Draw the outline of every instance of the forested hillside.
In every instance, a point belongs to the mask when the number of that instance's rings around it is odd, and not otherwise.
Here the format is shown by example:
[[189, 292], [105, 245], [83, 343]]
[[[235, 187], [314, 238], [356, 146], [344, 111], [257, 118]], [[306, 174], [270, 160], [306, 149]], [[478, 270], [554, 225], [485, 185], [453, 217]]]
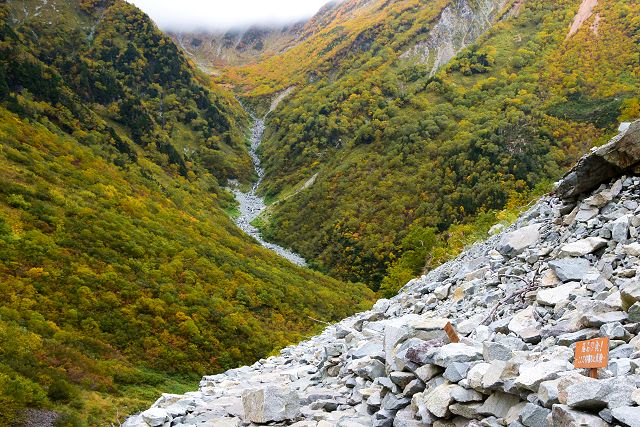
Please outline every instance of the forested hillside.
[[[324, 23], [292, 50], [250, 66], [231, 68], [221, 80], [234, 83], [247, 100], [258, 106], [265, 95], [295, 85], [296, 89], [283, 107], [270, 116], [262, 152], [266, 175], [263, 191], [274, 203], [264, 230], [268, 237], [294, 249], [322, 270], [344, 279], [365, 282], [390, 294], [425, 267], [433, 266], [442, 260], [441, 254], [465, 239], [465, 235], [496, 222], [496, 210], [525, 201], [530, 193], [544, 191], [580, 155], [615, 132], [619, 121], [640, 116], [638, 92], [640, 88], [640, 4], [621, 0], [602, 0], [591, 10], [579, 0], [454, 1], [418, 0], [364, 2], [351, 0], [324, 12], [316, 18]], [[448, 49], [461, 45], [460, 38], [478, 34], [486, 17], [493, 20], [487, 31], [444, 66], [434, 69], [434, 52], [440, 54], [438, 43]]]
[[372, 294], [365, 287], [346, 284], [293, 265], [262, 248], [238, 230], [223, 209], [232, 209], [232, 196], [221, 189], [231, 177], [248, 184], [254, 173], [246, 148], [247, 118], [233, 97], [218, 88], [207, 89], [208, 83], [191, 68], [176, 46], [141, 11], [121, 0], [9, 1], [0, 3], [0, 292], [0, 416], [9, 426], [21, 419], [23, 408], [48, 408], [63, 413], [58, 425], [106, 425], [153, 402], [159, 391], [176, 392], [193, 386], [197, 377], [253, 361], [304, 336], [317, 326], [310, 318], [335, 321], [369, 302]]

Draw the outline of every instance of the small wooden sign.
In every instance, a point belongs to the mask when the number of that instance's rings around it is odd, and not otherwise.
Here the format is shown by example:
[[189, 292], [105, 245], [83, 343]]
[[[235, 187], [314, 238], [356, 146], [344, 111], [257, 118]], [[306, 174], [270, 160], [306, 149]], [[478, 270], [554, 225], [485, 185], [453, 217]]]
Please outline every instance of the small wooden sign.
[[447, 322], [447, 323], [444, 328], [444, 330], [448, 336], [451, 343], [458, 343], [460, 340], [459, 336], [450, 322]]
[[608, 366], [609, 346], [609, 337], [597, 338], [589, 340], [577, 342], [576, 344], [574, 358], [574, 364], [575, 368], [586, 368], [590, 369], [590, 377], [597, 378], [597, 368], [604, 368]]

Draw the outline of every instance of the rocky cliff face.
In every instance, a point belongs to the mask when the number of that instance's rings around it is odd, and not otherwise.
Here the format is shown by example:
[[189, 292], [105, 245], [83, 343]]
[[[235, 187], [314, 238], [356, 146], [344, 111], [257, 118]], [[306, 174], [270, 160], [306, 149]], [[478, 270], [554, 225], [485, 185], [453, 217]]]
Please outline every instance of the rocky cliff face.
[[505, 0], [455, 0], [443, 10], [438, 20], [429, 32], [426, 40], [420, 42], [401, 56], [404, 60], [412, 58], [425, 65], [431, 69], [430, 75], [435, 74], [439, 68], [446, 64], [461, 50], [472, 43], [493, 24], [499, 13], [508, 1]]
[[[199, 391], [182, 395], [164, 395], [149, 410], [130, 418], [124, 426], [232, 426], [266, 424], [318, 427], [331, 426], [577, 426], [640, 425], [640, 282], [636, 276], [640, 267], [640, 179], [628, 166], [640, 160], [639, 121], [610, 144], [586, 156], [559, 185], [562, 196], [545, 196], [506, 231], [469, 249], [456, 259], [407, 284], [396, 298], [380, 301], [371, 309], [329, 327], [320, 335], [283, 350], [280, 355], [218, 375], [203, 378]], [[610, 338], [609, 367], [599, 370], [599, 379], [589, 378], [583, 370], [573, 368], [575, 342], [599, 336]], [[462, 341], [451, 343], [443, 327], [451, 321]], [[589, 169], [605, 151], [611, 167]], [[590, 175], [590, 185], [580, 188], [580, 177]], [[610, 168], [626, 175], [611, 177]]]

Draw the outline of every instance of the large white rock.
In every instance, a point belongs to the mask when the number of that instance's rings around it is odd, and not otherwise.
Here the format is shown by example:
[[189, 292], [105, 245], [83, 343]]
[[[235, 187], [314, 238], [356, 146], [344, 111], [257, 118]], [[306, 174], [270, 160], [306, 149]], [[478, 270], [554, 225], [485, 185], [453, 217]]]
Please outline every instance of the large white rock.
[[538, 303], [546, 305], [554, 305], [565, 302], [568, 299], [571, 292], [580, 287], [580, 284], [576, 282], [570, 282], [554, 288], [549, 288], [543, 289], [538, 291], [536, 299]]
[[628, 245], [624, 245], [622, 249], [624, 253], [631, 256], [640, 257], [640, 243], [636, 242], [635, 242]]
[[453, 401], [451, 393], [455, 385], [447, 384], [442, 384], [424, 395], [424, 402], [427, 409], [434, 415], [438, 417], [444, 417], [447, 415], [449, 406]]
[[149, 424], [144, 421], [141, 414], [137, 414], [139, 415], [134, 415], [125, 420], [125, 422], [121, 424], [121, 427], [149, 427]]
[[469, 386], [475, 389], [482, 388], [482, 382], [484, 377], [488, 371], [491, 365], [488, 363], [481, 362], [471, 367], [467, 374], [467, 379]]
[[553, 405], [551, 425], [561, 427], [579, 426], [598, 427], [609, 427], [609, 424], [603, 420], [598, 416], [574, 410], [565, 405], [556, 404], [558, 405]]
[[537, 392], [538, 398], [543, 405], [548, 408], [552, 406], [553, 404], [558, 403], [558, 393], [559, 395], [558, 385], [561, 380], [561, 378], [554, 379], [556, 380], [543, 381], [540, 385]]
[[154, 427], [162, 426], [165, 422], [170, 421], [170, 417], [168, 413], [165, 409], [157, 407], [148, 409], [141, 414], [142, 418], [149, 426]]
[[518, 377], [516, 377], [515, 382], [516, 386], [523, 389], [527, 389], [531, 391], [537, 391], [540, 384], [545, 381], [556, 379], [560, 372], [571, 370], [572, 366], [564, 360], [559, 359], [555, 359], [550, 361], [538, 363], [528, 363], [521, 365]]
[[482, 359], [482, 349], [461, 343], [450, 343], [443, 346], [436, 351], [434, 355], [434, 363], [439, 366], [446, 367], [455, 362], [468, 362]]
[[508, 325], [509, 330], [515, 333], [526, 341], [528, 341], [537, 336], [539, 337], [539, 324], [534, 315], [534, 306], [530, 306], [521, 311], [512, 318]]
[[586, 222], [591, 219], [597, 216], [600, 210], [596, 207], [585, 204], [580, 206], [580, 207], [575, 218], [576, 221], [581, 222]]
[[253, 390], [246, 391], [242, 396], [242, 400], [245, 413], [245, 418], [255, 423], [281, 422], [294, 419], [300, 415], [300, 400], [298, 394], [288, 387], [267, 386], [262, 388]]
[[571, 257], [578, 257], [586, 255], [592, 253], [601, 248], [606, 246], [609, 243], [606, 239], [598, 237], [589, 237], [584, 239], [573, 242], [562, 246], [560, 252], [560, 256]]
[[478, 409], [478, 413], [485, 415], [492, 415], [501, 418], [505, 417], [508, 413], [511, 407], [515, 405], [520, 401], [520, 397], [498, 391], [489, 396], [489, 398]]
[[614, 221], [612, 229], [612, 239], [616, 242], [626, 242], [629, 236], [629, 228], [631, 220], [631, 215], [624, 215]]
[[632, 427], [636, 426], [640, 426], [640, 407], [621, 407], [613, 409], [612, 414], [615, 419], [621, 422], [625, 425]]
[[482, 381], [482, 389], [493, 389], [499, 387], [503, 382], [503, 375], [507, 368], [508, 362], [500, 360], [495, 360], [491, 362], [488, 370], [484, 375]]
[[414, 314], [410, 314], [400, 317], [399, 317], [381, 322], [384, 326], [384, 338], [383, 345], [385, 353], [386, 364], [390, 371], [398, 370], [398, 368], [395, 364], [395, 358], [397, 349], [397, 345], [407, 339], [413, 334], [414, 330], [410, 325], [411, 323], [421, 320], [420, 316]]
[[503, 255], [514, 256], [519, 254], [527, 248], [539, 240], [540, 236], [540, 232], [541, 224], [531, 224], [503, 236], [498, 249]]

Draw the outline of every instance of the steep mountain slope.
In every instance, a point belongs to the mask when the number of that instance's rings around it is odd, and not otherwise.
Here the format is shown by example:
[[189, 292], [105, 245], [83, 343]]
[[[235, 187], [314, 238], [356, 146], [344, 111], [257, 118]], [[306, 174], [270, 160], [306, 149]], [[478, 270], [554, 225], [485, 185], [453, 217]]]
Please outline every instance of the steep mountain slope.
[[338, 319], [370, 301], [371, 293], [365, 287], [346, 284], [298, 267], [264, 249], [236, 228], [224, 210], [232, 207], [232, 195], [221, 189], [231, 177], [248, 184], [254, 173], [246, 148], [245, 127], [249, 122], [234, 98], [217, 88], [207, 89], [170, 38], [164, 36], [142, 12], [122, 0], [12, 1], [0, 5], [0, 291], [0, 412], [3, 425], [16, 425], [25, 408], [55, 409], [59, 425], [106, 425], [150, 403], [159, 389], [182, 390], [200, 374], [251, 362], [297, 339], [316, 327], [315, 319]]
[[473, 42], [485, 29], [489, 28], [504, 4], [505, 0], [484, 0], [479, 2], [466, 0], [405, 0], [398, 2], [375, 0], [347, 0], [329, 3], [315, 16], [306, 23], [296, 44], [281, 55], [272, 56], [261, 62], [241, 67], [230, 67], [221, 78], [238, 86], [239, 90], [248, 97], [256, 97], [281, 90], [293, 84], [304, 84], [330, 73], [345, 72], [353, 67], [354, 63], [365, 62], [372, 58], [362, 54], [381, 54], [377, 65], [387, 62], [391, 55], [403, 53], [407, 56], [412, 56], [408, 50], [420, 51], [420, 46], [415, 45], [428, 40], [429, 35], [438, 39], [442, 48], [455, 54], [459, 49]]
[[[221, 181], [232, 176], [247, 182], [251, 179], [252, 169], [240, 125], [245, 125], [242, 111], [229, 95], [207, 91], [188, 68], [187, 63], [174, 44], [153, 27], [153, 23], [139, 12], [122, 4], [114, 5], [112, 1], [88, 1], [54, 2], [36, 0], [8, 1], [5, 24], [15, 28], [27, 52], [60, 74], [48, 78], [49, 69], [39, 70], [26, 55], [8, 45], [6, 61], [13, 61], [14, 68], [5, 67], [3, 76], [11, 90], [23, 87], [41, 99], [64, 111], [70, 122], [74, 117], [78, 123], [64, 123], [62, 118], [55, 118], [61, 126], [81, 126], [83, 130], [90, 131], [104, 123], [125, 127], [128, 139], [141, 148], [157, 163], [171, 163], [184, 177], [189, 172], [189, 161], [202, 164]], [[135, 148], [119, 140], [113, 143], [122, 157], [135, 156]], [[7, 41], [15, 40], [17, 36], [7, 35]], [[59, 87], [62, 79], [67, 87]]]
[[[609, 0], [599, 2], [593, 10], [581, 10], [581, 1], [450, 1], [406, 0], [402, 1], [346, 1], [333, 10], [323, 29], [284, 53], [249, 66], [230, 69], [220, 81], [231, 82], [253, 105], [260, 105], [263, 96], [293, 85], [297, 86], [285, 105], [269, 117], [262, 153], [266, 173], [263, 191], [274, 203], [265, 233], [268, 238], [294, 249], [318, 268], [344, 279], [368, 282], [374, 289], [382, 284], [388, 295], [425, 267], [425, 255], [459, 243], [449, 238], [451, 226], [476, 220], [484, 227], [494, 222], [492, 211], [539, 191], [592, 145], [607, 138], [617, 128], [618, 120], [638, 117], [640, 11], [636, 2]], [[433, 256], [426, 266], [436, 265], [443, 257]], [[455, 51], [466, 46], [449, 64], [445, 64]]]
[[[558, 188], [557, 195], [542, 197], [506, 231], [466, 250], [456, 259], [406, 284], [395, 298], [379, 300], [372, 309], [330, 326], [321, 334], [252, 365], [203, 378], [198, 391], [182, 395], [162, 395], [151, 409], [129, 419], [123, 427], [143, 427], [163, 425], [195, 426], [205, 422], [218, 426], [263, 425], [269, 423], [302, 427], [343, 427], [512, 426], [542, 427], [583, 426], [596, 427], [640, 425], [640, 374], [640, 282], [637, 276], [640, 260], [640, 126], [638, 120], [623, 134], [580, 161]], [[578, 342], [596, 337], [606, 339], [609, 363], [597, 370], [598, 379], [589, 378], [587, 369], [579, 369], [573, 352]], [[449, 322], [456, 336], [446, 331]]]

